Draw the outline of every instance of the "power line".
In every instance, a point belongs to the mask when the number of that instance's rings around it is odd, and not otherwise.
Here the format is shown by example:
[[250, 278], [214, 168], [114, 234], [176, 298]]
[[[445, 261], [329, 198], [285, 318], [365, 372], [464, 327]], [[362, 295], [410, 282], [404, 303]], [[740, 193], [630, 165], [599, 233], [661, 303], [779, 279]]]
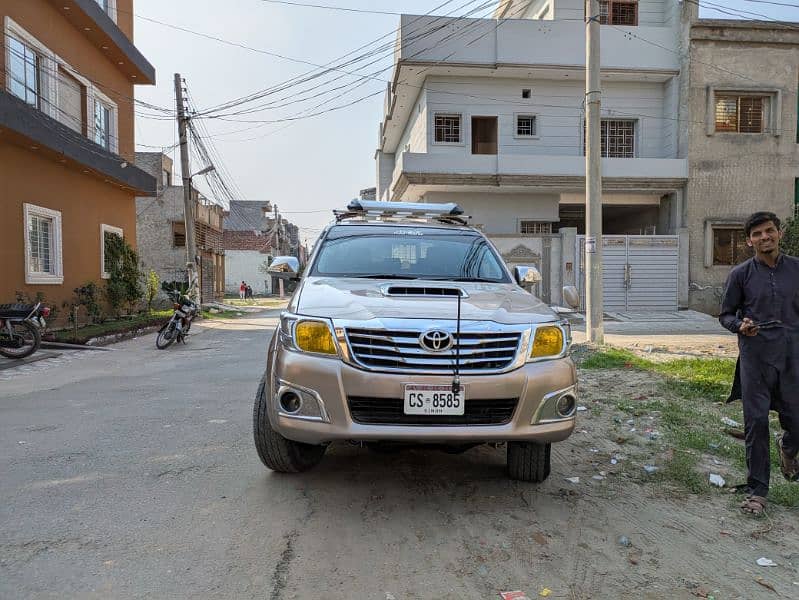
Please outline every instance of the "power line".
[[278, 4], [289, 5], [308, 8], [314, 8], [338, 11], [372, 14], [393, 15], [400, 15], [401, 13], [386, 11], [380, 11], [372, 10], [330, 6], [326, 5], [311, 4], [281, 0], [260, 0], [263, 2]]

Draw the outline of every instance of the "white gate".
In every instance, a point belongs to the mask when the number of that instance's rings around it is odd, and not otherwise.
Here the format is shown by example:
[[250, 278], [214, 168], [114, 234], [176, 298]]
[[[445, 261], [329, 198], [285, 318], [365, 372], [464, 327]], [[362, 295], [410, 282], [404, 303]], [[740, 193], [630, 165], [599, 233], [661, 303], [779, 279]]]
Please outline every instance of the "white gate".
[[[636, 311], [677, 311], [678, 302], [679, 236], [630, 236], [608, 235], [603, 237], [603, 291], [605, 312]], [[577, 236], [578, 285], [581, 301], [581, 309], [585, 309], [585, 236]]]

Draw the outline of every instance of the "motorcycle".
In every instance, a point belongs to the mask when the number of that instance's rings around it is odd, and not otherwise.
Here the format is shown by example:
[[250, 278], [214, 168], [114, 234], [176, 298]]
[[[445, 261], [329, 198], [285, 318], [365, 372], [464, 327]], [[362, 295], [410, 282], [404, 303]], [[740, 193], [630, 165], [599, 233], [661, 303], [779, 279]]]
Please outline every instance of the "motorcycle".
[[176, 341], [185, 343], [185, 339], [189, 332], [192, 322], [199, 312], [199, 306], [187, 296], [176, 290], [174, 290], [168, 293], [173, 302], [174, 313], [167, 323], [165, 323], [159, 331], [156, 340], [156, 347], [163, 350]]
[[0, 305], [0, 355], [10, 358], [21, 359], [30, 356], [41, 346], [41, 331], [46, 328], [46, 319], [50, 314], [50, 309], [40, 302], [34, 305], [16, 304], [8, 304]]

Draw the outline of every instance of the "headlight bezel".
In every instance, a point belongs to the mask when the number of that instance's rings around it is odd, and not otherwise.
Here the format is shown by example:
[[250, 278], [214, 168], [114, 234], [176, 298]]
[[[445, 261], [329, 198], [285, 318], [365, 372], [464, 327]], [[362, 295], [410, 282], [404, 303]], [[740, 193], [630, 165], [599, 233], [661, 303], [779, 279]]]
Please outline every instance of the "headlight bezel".
[[[572, 340], [571, 331], [571, 327], [568, 321], [553, 322], [537, 324], [532, 327], [530, 338], [529, 345], [526, 351], [526, 363], [533, 363], [561, 359], [569, 355]], [[561, 347], [559, 353], [539, 356], [533, 356], [537, 336], [540, 331], [549, 328], [554, 328], [560, 330], [561, 340]]]
[[[278, 328], [279, 341], [285, 349], [292, 351], [324, 358], [330, 358], [337, 359], [341, 358], [341, 349], [334, 331], [331, 320], [317, 317], [309, 317], [302, 315], [287, 313], [282, 313], [280, 319], [280, 324]], [[330, 342], [335, 352], [318, 352], [304, 349], [299, 346], [297, 339], [297, 326], [305, 322], [310, 323], [317, 323], [323, 325], [327, 330], [330, 337]]]

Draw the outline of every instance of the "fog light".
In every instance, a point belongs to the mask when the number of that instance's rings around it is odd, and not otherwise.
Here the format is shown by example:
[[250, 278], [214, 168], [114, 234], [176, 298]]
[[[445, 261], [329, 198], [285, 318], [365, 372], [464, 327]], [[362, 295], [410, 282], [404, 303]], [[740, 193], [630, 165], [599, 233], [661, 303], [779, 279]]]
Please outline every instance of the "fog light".
[[556, 409], [559, 415], [563, 417], [571, 416], [574, 412], [576, 407], [576, 401], [575, 397], [569, 394], [560, 397], [557, 402]]
[[299, 395], [293, 392], [289, 391], [283, 394], [280, 398], [280, 404], [284, 411], [288, 413], [295, 413], [299, 411], [302, 405], [302, 401]]

